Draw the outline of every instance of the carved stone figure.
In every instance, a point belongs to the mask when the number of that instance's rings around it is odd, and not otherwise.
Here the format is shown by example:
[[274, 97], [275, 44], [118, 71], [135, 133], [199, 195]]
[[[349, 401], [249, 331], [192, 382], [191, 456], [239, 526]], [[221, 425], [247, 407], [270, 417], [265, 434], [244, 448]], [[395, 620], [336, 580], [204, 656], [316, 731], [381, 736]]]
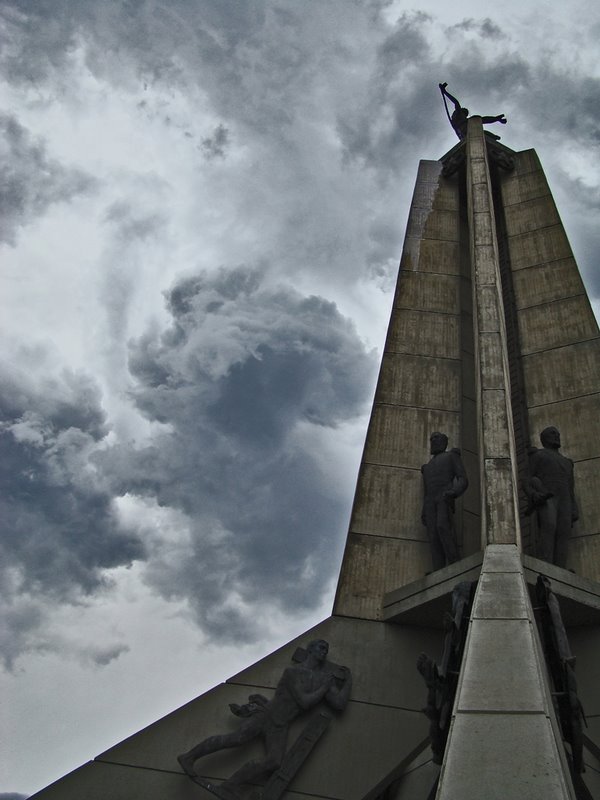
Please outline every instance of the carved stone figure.
[[530, 477], [526, 490], [529, 500], [528, 512], [536, 511], [538, 524], [538, 558], [565, 568], [567, 563], [568, 543], [571, 527], [578, 518], [578, 510], [574, 492], [574, 472], [573, 461], [559, 453], [561, 445], [559, 430], [552, 426], [544, 429], [539, 436], [544, 448], [532, 450], [529, 461]]
[[421, 468], [424, 485], [424, 499], [421, 519], [427, 530], [431, 550], [433, 571], [460, 559], [453, 521], [454, 513], [454, 500], [465, 492], [468, 486], [468, 481], [459, 450], [454, 447], [447, 453], [448, 438], [444, 433], [434, 432], [430, 438], [430, 446], [431, 460]]
[[[248, 704], [231, 706], [232, 712], [243, 719], [237, 730], [231, 733], [211, 736], [177, 757], [180, 765], [189, 776], [218, 796], [235, 798], [240, 796], [236, 788], [242, 784], [262, 779], [279, 769], [286, 753], [289, 726], [300, 714], [314, 707], [323, 700], [336, 711], [343, 711], [348, 701], [352, 683], [351, 672], [346, 668], [333, 665], [327, 661], [329, 646], [325, 640], [316, 640], [309, 643], [304, 660], [299, 664], [286, 668], [276, 688], [273, 698], [269, 700], [261, 695], [250, 695]], [[262, 737], [265, 747], [265, 755], [263, 759], [247, 762], [227, 780], [218, 786], [198, 778], [194, 766], [195, 762], [202, 757], [226, 748], [233, 748]]]
[[564, 738], [570, 744], [571, 750], [572, 767], [575, 773], [585, 773], [583, 758], [583, 725], [587, 725], [583, 708], [578, 696], [575, 672], [576, 659], [571, 651], [557, 598], [551, 588], [550, 580], [545, 576], [539, 574], [536, 585], [537, 612], [545, 656], [554, 685], [553, 696]]
[[[440, 83], [439, 87], [442, 94], [450, 122], [459, 139], [466, 139], [467, 131], [467, 121], [469, 117], [469, 109], [462, 107], [459, 101], [446, 90], [448, 83]], [[507, 121], [504, 114], [495, 116], [483, 116], [481, 121], [485, 124], [499, 122], [505, 125]], [[446, 102], [447, 97], [454, 105], [454, 112], [450, 116]], [[500, 137], [487, 131], [487, 135], [497, 140], [501, 138]]]
[[452, 594], [452, 614], [446, 612], [444, 619], [445, 636], [441, 664], [436, 664], [426, 653], [421, 653], [417, 660], [417, 668], [424, 680], [428, 690], [426, 707], [422, 710], [430, 722], [429, 732], [433, 763], [442, 764], [449, 729], [452, 709], [454, 702], [470, 614], [476, 583], [464, 581], [455, 585]]

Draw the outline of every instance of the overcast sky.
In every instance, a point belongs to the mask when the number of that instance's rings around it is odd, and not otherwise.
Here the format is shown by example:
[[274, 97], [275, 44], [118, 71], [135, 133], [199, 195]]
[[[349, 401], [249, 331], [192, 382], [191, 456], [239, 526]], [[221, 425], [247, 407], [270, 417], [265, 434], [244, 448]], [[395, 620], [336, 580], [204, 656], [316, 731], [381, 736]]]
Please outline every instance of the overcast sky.
[[600, 90], [599, 71], [600, 9], [592, 2], [459, 2], [350, 0], [18, 0], [0, 2], [0, 226], [2, 277], [0, 409], [2, 485], [0, 584], [1, 695], [9, 701], [1, 719], [0, 800], [25, 797], [329, 615], [418, 160], [439, 157], [455, 144], [436, 85], [443, 80], [473, 112], [508, 115], [501, 141], [516, 150], [535, 147], [540, 154], [596, 311], [600, 306], [600, 278], [595, 255], [600, 197]]

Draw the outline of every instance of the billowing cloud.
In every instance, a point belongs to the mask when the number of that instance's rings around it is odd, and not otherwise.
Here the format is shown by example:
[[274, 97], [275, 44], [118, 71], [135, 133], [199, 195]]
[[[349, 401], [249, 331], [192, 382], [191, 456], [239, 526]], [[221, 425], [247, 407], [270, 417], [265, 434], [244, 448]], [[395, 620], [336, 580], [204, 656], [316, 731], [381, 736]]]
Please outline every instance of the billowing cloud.
[[89, 191], [96, 184], [93, 179], [79, 170], [67, 168], [49, 156], [43, 141], [32, 136], [28, 130], [22, 126], [14, 116], [0, 113], [0, 168], [3, 177], [0, 183], [0, 240], [14, 246], [18, 228], [44, 213], [49, 206], [55, 203], [67, 201], [76, 195]]
[[242, 266], [181, 280], [166, 296], [173, 323], [163, 333], [153, 330], [131, 345], [130, 366], [137, 383], [133, 397], [140, 411], [169, 429], [142, 448], [116, 447], [99, 454], [96, 461], [112, 479], [115, 492], [154, 499], [159, 506], [173, 508], [185, 515], [177, 542], [165, 549], [158, 540], [147, 568], [147, 580], [165, 596], [187, 598], [201, 627], [212, 637], [246, 639], [257, 634], [256, 604], [272, 603], [293, 610], [317, 606], [341, 544], [340, 503], [333, 478], [321, 473], [318, 455], [303, 435], [303, 427], [335, 427], [362, 412], [376, 360], [366, 352], [354, 329], [331, 302], [268, 283], [264, 269]]
[[45, 615], [45, 603], [76, 602], [107, 585], [105, 570], [128, 564], [144, 555], [144, 548], [134, 534], [122, 528], [111, 496], [98, 472], [90, 462], [90, 454], [100, 445], [108, 432], [96, 385], [85, 375], [66, 372], [57, 377], [32, 380], [20, 369], [3, 364], [0, 397], [0, 437], [2, 444], [0, 515], [2, 522], [0, 533], [2, 597], [3, 610], [2, 653], [8, 665], [22, 649], [28, 649]]

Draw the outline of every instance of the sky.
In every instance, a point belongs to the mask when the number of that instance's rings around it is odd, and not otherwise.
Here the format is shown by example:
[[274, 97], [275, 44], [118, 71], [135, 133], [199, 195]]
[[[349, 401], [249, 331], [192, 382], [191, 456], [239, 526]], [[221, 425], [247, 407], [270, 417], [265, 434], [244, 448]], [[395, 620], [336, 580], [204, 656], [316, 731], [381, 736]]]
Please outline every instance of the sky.
[[524, 2], [363, 0], [0, 0], [0, 237], [1, 285], [0, 422], [2, 485], [0, 503], [0, 697], [0, 800], [20, 800], [276, 648], [330, 614], [418, 161], [438, 158], [455, 144], [437, 87], [441, 80], [476, 114], [507, 114], [501, 141], [516, 150], [537, 148], [596, 312], [600, 311], [600, 276], [594, 255], [600, 194], [600, 6], [590, 2]]

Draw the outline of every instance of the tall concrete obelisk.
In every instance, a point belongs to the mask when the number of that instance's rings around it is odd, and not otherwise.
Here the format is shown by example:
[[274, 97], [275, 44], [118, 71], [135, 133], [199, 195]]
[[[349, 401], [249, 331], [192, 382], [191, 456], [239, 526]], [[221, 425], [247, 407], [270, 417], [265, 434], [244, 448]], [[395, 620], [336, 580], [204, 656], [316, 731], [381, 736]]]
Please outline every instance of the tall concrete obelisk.
[[[213, 796], [182, 773], [175, 756], [211, 734], [236, 728], [226, 705], [244, 703], [253, 692], [269, 699], [298, 647], [318, 638], [329, 641], [331, 661], [350, 667], [354, 678], [349, 707], [334, 719], [297, 769], [279, 776], [282, 795], [290, 800], [426, 800], [600, 798], [600, 490], [600, 334], [535, 151], [516, 153], [486, 137], [479, 117], [470, 119], [466, 139], [438, 161], [421, 161], [409, 216], [399, 278], [361, 466], [333, 614], [306, 634], [123, 742], [36, 795], [41, 800], [193, 799]], [[566, 453], [574, 460], [580, 519], [571, 533], [568, 565], [574, 572], [537, 560], [536, 535], [520, 486], [527, 477], [527, 451], [542, 429], [550, 425], [560, 428]], [[425, 527], [421, 524], [422, 474], [432, 431], [442, 431], [462, 453], [470, 487], [458, 501], [455, 520], [462, 559], [433, 572]], [[452, 590], [459, 581], [477, 583], [465, 630], [464, 648], [442, 764], [434, 764], [429, 746], [431, 727], [423, 712], [427, 690], [415, 666], [420, 651], [436, 655], [444, 644], [443, 614], [451, 609]], [[540, 572], [550, 579], [577, 664], [578, 695], [589, 719], [583, 740], [584, 775], [572, 771], [573, 753], [557, 710], [557, 699], [530, 594]], [[260, 741], [210, 755], [198, 762], [200, 774], [216, 786], [262, 751]], [[290, 741], [301, 740], [306, 720], [296, 720], [290, 728]]]

